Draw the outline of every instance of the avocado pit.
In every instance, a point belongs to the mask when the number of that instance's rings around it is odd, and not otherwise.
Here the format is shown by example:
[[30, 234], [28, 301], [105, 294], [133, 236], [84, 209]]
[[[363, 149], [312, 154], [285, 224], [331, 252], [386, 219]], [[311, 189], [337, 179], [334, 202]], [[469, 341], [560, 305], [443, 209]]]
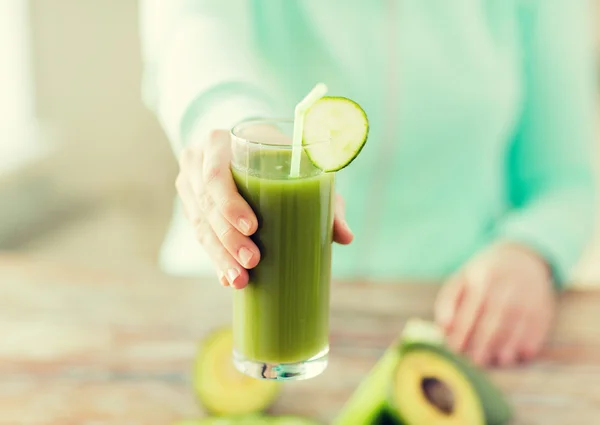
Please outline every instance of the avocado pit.
[[450, 388], [442, 381], [434, 377], [426, 377], [421, 380], [421, 389], [427, 400], [441, 412], [446, 415], [451, 415], [454, 411], [454, 395]]

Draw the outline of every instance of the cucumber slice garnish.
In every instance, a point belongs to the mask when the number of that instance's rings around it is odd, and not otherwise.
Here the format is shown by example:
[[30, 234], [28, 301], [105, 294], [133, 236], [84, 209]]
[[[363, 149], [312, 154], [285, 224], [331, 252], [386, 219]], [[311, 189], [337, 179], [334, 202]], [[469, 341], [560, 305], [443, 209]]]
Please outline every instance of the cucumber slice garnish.
[[348, 166], [358, 155], [364, 146], [368, 137], [369, 125], [366, 113], [356, 102], [344, 97], [322, 97], [307, 110], [304, 118], [303, 137], [303, 144], [308, 157], [315, 166], [326, 172], [338, 171]]

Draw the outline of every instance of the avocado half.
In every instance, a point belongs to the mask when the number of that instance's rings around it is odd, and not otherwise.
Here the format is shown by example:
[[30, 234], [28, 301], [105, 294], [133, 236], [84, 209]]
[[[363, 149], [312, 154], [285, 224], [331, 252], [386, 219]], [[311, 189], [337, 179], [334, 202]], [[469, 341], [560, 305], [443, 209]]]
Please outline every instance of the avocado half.
[[432, 345], [439, 345], [444, 343], [444, 337], [439, 328], [426, 321], [418, 319], [412, 319], [407, 322], [400, 337], [393, 341], [365, 378], [359, 385], [350, 398], [344, 405], [334, 420], [333, 425], [385, 425], [398, 423], [394, 409], [389, 406], [390, 385], [394, 371], [401, 358], [402, 347], [407, 344], [415, 342], [426, 342]]
[[443, 332], [432, 323], [412, 318], [406, 325], [401, 337], [390, 346], [376, 365], [347, 402], [333, 424], [335, 425], [504, 425], [512, 418], [512, 411], [502, 394], [483, 373], [462, 356], [455, 354], [446, 346]]
[[[419, 425], [423, 422], [411, 420], [410, 413], [416, 414], [416, 420], [423, 415], [429, 419], [423, 423], [434, 425], [472, 424], [493, 425], [504, 425], [511, 420], [513, 413], [511, 407], [502, 393], [484, 373], [463, 356], [452, 352], [445, 344], [435, 345], [422, 342], [412, 341], [401, 346], [401, 358], [396, 368], [393, 380], [391, 402], [393, 410], [405, 425]], [[413, 400], [412, 409], [404, 404], [407, 391], [415, 394], [418, 400]], [[421, 406], [420, 412], [415, 409], [416, 405]], [[421, 389], [415, 393], [414, 389]]]
[[424, 344], [415, 344], [404, 350], [401, 359], [397, 365], [392, 378], [390, 405], [400, 424], [412, 425], [486, 425], [482, 403], [473, 385], [450, 353], [446, 352], [439, 347], [435, 347]]
[[236, 369], [232, 362], [233, 340], [233, 334], [231, 328], [221, 328], [211, 332], [200, 344], [194, 365], [192, 378], [193, 388], [198, 400], [208, 413], [217, 416], [240, 416], [263, 412], [272, 404], [279, 393], [280, 387], [278, 382], [253, 379], [243, 374]]

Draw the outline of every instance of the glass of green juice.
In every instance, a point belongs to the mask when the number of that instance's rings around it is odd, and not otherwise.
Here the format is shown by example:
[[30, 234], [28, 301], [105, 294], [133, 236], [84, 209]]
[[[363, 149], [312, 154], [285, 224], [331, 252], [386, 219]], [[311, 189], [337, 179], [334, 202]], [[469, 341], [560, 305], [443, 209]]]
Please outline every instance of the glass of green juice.
[[252, 237], [261, 252], [260, 263], [249, 271], [249, 285], [233, 293], [234, 364], [242, 373], [259, 379], [282, 380], [308, 379], [318, 375], [326, 369], [328, 360], [329, 310], [333, 222], [334, 172], [324, 172], [313, 164], [306, 155], [307, 146], [301, 147], [299, 173], [291, 178], [293, 119], [252, 119], [240, 123], [232, 129], [232, 173], [239, 192], [250, 205], [258, 218], [258, 229]]

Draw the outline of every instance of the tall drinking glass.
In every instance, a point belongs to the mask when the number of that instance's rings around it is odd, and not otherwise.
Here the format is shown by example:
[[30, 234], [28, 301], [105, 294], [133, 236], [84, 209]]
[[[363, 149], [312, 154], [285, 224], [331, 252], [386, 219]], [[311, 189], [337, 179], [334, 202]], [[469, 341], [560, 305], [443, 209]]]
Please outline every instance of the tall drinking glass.
[[322, 373], [327, 366], [329, 323], [329, 296], [330, 290], [333, 213], [334, 173], [325, 173], [312, 164], [302, 148], [299, 174], [295, 177], [290, 176], [292, 157], [291, 135], [293, 128], [293, 120], [258, 119], [245, 121], [235, 126], [232, 131], [232, 173], [239, 192], [250, 205], [258, 218], [258, 231], [251, 237], [260, 249], [261, 257], [258, 266], [249, 271], [250, 278], [248, 286], [234, 292], [234, 308], [233, 317], [234, 347], [233, 360], [237, 369], [250, 376], [261, 379], [286, 380], [308, 379]]

